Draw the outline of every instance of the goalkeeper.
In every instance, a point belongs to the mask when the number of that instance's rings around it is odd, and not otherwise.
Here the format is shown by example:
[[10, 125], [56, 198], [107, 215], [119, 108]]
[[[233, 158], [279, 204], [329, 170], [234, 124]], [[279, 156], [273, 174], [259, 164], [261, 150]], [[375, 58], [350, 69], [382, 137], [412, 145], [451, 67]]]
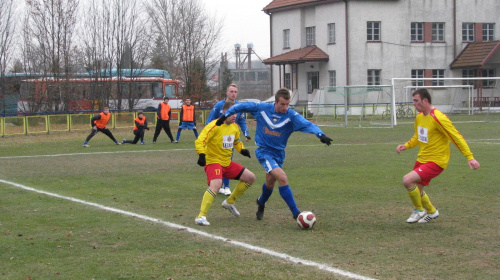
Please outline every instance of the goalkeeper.
[[289, 108], [290, 98], [289, 89], [283, 88], [277, 91], [274, 104], [264, 103], [256, 103], [250, 102], [240, 103], [228, 109], [224, 114], [217, 122], [217, 126], [221, 124], [230, 116], [237, 113], [247, 112], [252, 114], [256, 120], [256, 125], [255, 142], [258, 147], [255, 152], [256, 157], [266, 172], [266, 180], [262, 188], [262, 195], [257, 199], [258, 209], [256, 216], [258, 220], [262, 220], [264, 213], [265, 205], [273, 191], [276, 181], [278, 181], [280, 195], [288, 206], [295, 220], [300, 212], [294, 199], [292, 191], [288, 183], [288, 178], [282, 167], [284, 163], [285, 155], [285, 149], [290, 135], [295, 131], [314, 134], [325, 144], [330, 145], [332, 140], [323, 133], [319, 127], [309, 121], [293, 110]]
[[[195, 224], [206, 226], [210, 225], [206, 218], [207, 213], [213, 203], [214, 199], [222, 185], [222, 178], [234, 179], [240, 181], [229, 197], [223, 201], [222, 206], [227, 209], [235, 216], [239, 216], [240, 214], [235, 206], [235, 201], [255, 182], [255, 176], [252, 172], [241, 165], [231, 160], [233, 151], [233, 148], [241, 154], [250, 158], [250, 152], [244, 146], [240, 140], [240, 129], [236, 123], [235, 125], [236, 113], [227, 117], [224, 122], [217, 126], [215, 124], [217, 120], [212, 121], [204, 128], [195, 142], [196, 151], [199, 155], [198, 164], [204, 167], [207, 177], [207, 183], [210, 187], [204, 192], [199, 214], [195, 220]], [[223, 113], [235, 103], [226, 101], [223, 107]]]

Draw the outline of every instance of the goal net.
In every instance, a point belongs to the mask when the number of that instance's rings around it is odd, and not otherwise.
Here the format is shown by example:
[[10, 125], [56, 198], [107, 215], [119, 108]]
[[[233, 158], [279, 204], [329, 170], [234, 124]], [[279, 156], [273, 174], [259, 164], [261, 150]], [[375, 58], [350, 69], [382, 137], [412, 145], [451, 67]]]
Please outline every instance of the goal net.
[[[393, 87], [393, 95], [395, 99], [396, 109], [401, 103], [411, 102], [411, 96], [414, 91], [419, 88], [427, 88], [431, 94], [433, 106], [446, 114], [454, 122], [489, 122], [500, 121], [500, 98], [499, 83], [500, 77], [486, 77], [478, 78], [476, 77], [472, 78], [393, 78], [391, 83]], [[395, 125], [404, 122], [404, 118], [395, 117]]]
[[355, 85], [351, 86], [325, 87], [316, 91], [311, 102], [308, 106], [309, 113], [312, 114], [312, 119], [320, 126], [359, 127], [392, 127], [394, 121], [390, 118], [392, 94], [392, 85]]

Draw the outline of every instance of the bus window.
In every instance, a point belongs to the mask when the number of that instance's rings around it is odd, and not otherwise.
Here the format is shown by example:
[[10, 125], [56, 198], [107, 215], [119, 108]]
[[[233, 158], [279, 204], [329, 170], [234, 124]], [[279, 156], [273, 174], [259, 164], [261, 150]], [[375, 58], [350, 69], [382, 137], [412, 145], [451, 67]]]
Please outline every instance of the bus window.
[[165, 85], [165, 95], [169, 98], [175, 98], [174, 94], [175, 92], [175, 85]]
[[153, 99], [163, 99], [162, 84], [161, 82], [153, 82], [152, 85], [152, 95]]

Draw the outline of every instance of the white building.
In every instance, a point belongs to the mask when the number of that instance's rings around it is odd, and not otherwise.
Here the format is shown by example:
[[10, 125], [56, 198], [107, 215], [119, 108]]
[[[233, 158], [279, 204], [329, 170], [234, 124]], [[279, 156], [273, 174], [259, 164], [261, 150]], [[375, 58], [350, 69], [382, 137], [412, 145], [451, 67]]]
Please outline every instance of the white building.
[[[298, 98], [298, 103], [304, 103], [311, 99], [316, 90], [326, 86], [365, 85], [390, 84], [391, 78], [432, 78], [496, 76], [500, 73], [500, 0], [273, 0], [262, 10], [270, 16], [271, 32], [271, 57], [263, 62], [272, 66], [272, 92], [284, 86], [290, 89]], [[428, 80], [414, 82], [418, 85], [438, 85], [443, 81]], [[487, 94], [500, 96], [500, 92], [492, 92]]]

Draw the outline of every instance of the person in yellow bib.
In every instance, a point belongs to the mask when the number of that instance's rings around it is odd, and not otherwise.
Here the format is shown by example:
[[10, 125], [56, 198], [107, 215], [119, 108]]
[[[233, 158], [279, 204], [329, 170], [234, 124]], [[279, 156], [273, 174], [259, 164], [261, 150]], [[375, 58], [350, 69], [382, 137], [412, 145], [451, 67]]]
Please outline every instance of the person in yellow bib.
[[[208, 189], [204, 193], [199, 213], [195, 220], [196, 224], [204, 226], [210, 225], [206, 218], [208, 212], [218, 192], [222, 185], [222, 179], [225, 178], [239, 180], [239, 182], [234, 190], [228, 198], [223, 201], [222, 206], [227, 209], [234, 215], [238, 217], [240, 214], [235, 206], [235, 201], [255, 182], [255, 176], [252, 172], [241, 165], [232, 161], [233, 148], [242, 155], [251, 158], [250, 152], [244, 146], [240, 139], [240, 128], [235, 122], [236, 118], [235, 114], [228, 117], [222, 125], [216, 126], [217, 119], [206, 125], [195, 142], [195, 147], [199, 156], [197, 164], [204, 167], [207, 178]], [[230, 102], [226, 102], [223, 107], [224, 112], [235, 103]]]
[[111, 118], [111, 114], [109, 111], [109, 107], [104, 107], [102, 112], [99, 114], [91, 118], [91, 122], [92, 130], [90, 134], [87, 137], [84, 143], [83, 142], [83, 147], [87, 148], [89, 147], [88, 142], [99, 132], [101, 132], [108, 136], [116, 145], [122, 145], [115, 138], [111, 132], [107, 127], [108, 122]]
[[177, 131], [176, 140], [178, 142], [180, 138], [181, 132], [184, 129], [193, 130], [196, 139], [198, 137], [198, 133], [196, 127], [195, 107], [191, 103], [191, 99], [186, 97], [185, 104], [181, 107], [179, 119], [181, 121]]
[[398, 154], [402, 151], [419, 146], [419, 151], [412, 171], [406, 174], [403, 178], [403, 184], [413, 204], [414, 208], [413, 212], [407, 220], [406, 223], [426, 223], [439, 216], [439, 212], [431, 203], [429, 197], [424, 190], [424, 186], [428, 186], [431, 180], [436, 177], [447, 167], [450, 157], [450, 148], [449, 142], [451, 141], [467, 159], [470, 169], [475, 170], [480, 167], [479, 162], [475, 159], [466, 141], [446, 115], [437, 109], [432, 105], [430, 92], [426, 89], [422, 88], [417, 90], [412, 94], [413, 104], [418, 113], [415, 120], [414, 127], [414, 135], [408, 142], [397, 146], [396, 151]]

